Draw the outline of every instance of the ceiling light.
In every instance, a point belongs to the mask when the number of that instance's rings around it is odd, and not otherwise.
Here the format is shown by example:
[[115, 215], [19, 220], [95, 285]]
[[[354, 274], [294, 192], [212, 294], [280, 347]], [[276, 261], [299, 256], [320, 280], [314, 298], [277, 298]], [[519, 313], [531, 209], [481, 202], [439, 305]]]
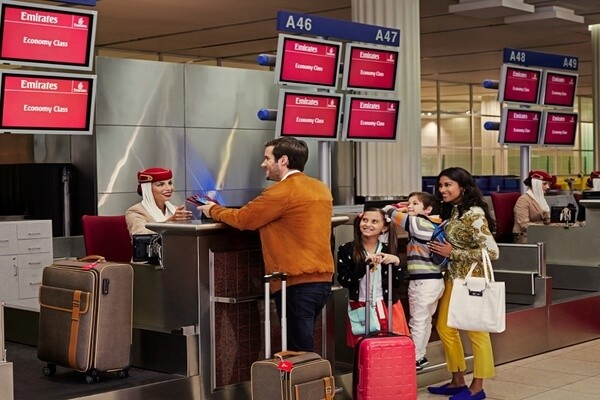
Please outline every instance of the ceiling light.
[[495, 18], [511, 16], [526, 13], [533, 13], [536, 8], [532, 5], [527, 4], [520, 0], [460, 0], [460, 4], [449, 5], [449, 12], [455, 14], [478, 18]]
[[547, 6], [543, 7], [536, 7], [535, 12], [532, 14], [513, 16], [505, 18], [505, 24], [520, 24], [530, 26], [540, 23], [550, 27], [556, 27], [584, 23], [584, 17], [575, 14], [573, 10], [567, 8], [555, 6]]

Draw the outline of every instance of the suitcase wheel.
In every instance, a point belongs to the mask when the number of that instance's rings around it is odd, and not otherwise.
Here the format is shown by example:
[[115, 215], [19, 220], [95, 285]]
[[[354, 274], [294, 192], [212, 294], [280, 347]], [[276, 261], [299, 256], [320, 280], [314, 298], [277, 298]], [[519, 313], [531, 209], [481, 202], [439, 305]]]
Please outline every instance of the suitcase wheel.
[[117, 372], [117, 373], [118, 378], [122, 378], [120, 379], [127, 378], [129, 376], [129, 372], [127, 368], [126, 370], [121, 370]]
[[90, 373], [85, 375], [85, 382], [88, 384], [92, 384], [100, 381], [100, 377], [97, 370], [94, 369], [90, 371]]
[[52, 364], [46, 364], [48, 365], [42, 368], [42, 373], [46, 376], [54, 376], [56, 372], [56, 365]]

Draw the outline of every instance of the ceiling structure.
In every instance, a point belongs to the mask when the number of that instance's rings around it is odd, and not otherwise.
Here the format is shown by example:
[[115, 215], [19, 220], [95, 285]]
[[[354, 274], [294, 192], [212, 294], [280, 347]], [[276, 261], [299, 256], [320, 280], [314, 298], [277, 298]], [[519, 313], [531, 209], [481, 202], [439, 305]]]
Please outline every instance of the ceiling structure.
[[[578, 94], [592, 96], [592, 44], [588, 25], [600, 23], [600, 0], [421, 0], [420, 7], [422, 98], [428, 99], [436, 85], [428, 82], [471, 83], [480, 86], [483, 79], [498, 79], [502, 62], [502, 52], [505, 47], [578, 57], [579, 63]], [[82, 7], [96, 10], [98, 14], [96, 44], [97, 54], [130, 57], [151, 56], [164, 61], [203, 62], [240, 63], [255, 66], [257, 54], [275, 53], [277, 45], [276, 14], [278, 10], [309, 14], [344, 20], [351, 20], [351, 0], [97, 0], [97, 7]], [[37, 0], [33, 2], [56, 5], [61, 3]]]

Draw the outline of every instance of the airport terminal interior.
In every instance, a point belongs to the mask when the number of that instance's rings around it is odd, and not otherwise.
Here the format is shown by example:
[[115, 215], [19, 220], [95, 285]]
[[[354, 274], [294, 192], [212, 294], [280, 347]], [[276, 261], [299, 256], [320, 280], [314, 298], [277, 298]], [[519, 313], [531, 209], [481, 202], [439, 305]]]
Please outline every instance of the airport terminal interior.
[[[498, 224], [494, 233], [501, 255], [493, 263], [496, 279], [506, 283], [506, 331], [491, 334], [497, 376], [484, 382], [488, 399], [600, 399], [600, 249], [600, 192], [587, 182], [600, 167], [598, 116], [600, 112], [600, 2], [581, 0], [348, 0], [266, 1], [128, 0], [126, 4], [109, 0], [0, 0], [0, 186], [0, 323], [0, 400], [67, 399], [110, 400], [141, 399], [238, 400], [251, 399], [250, 366], [265, 355], [264, 334], [263, 256], [258, 231], [241, 231], [204, 217], [185, 198], [205, 195], [228, 207], [240, 208], [268, 187], [262, 167], [264, 143], [286, 133], [284, 96], [323, 97], [338, 104], [329, 138], [299, 131], [309, 145], [309, 159], [304, 172], [323, 181], [333, 193], [332, 250], [353, 238], [353, 219], [367, 205], [381, 206], [402, 201], [413, 191], [437, 192], [437, 174], [446, 167], [459, 166], [471, 172]], [[104, 256], [110, 261], [132, 266], [129, 363], [124, 371], [79, 372], [39, 360], [41, 328], [42, 274], [46, 266], [92, 255]], [[173, 204], [185, 204], [194, 220], [184, 223], [152, 222], [145, 226], [160, 235], [160, 245], [143, 247], [154, 259], [135, 260], [124, 216], [126, 210], [139, 201], [137, 171], [153, 166], [173, 170]], [[89, 47], [80, 61], [55, 59], [60, 52], [12, 54], [4, 39], [10, 39], [8, 18], [15, 7], [42, 23], [44, 13], [75, 14], [75, 30], [87, 30], [82, 45]], [[332, 293], [315, 326], [315, 351], [332, 363], [337, 399], [352, 399], [354, 351], [345, 344], [348, 292], [334, 281]], [[555, 214], [550, 225], [530, 225], [526, 244], [513, 244], [514, 205], [529, 170], [544, 170], [553, 178], [545, 199]], [[329, 83], [285, 79], [282, 68], [285, 40], [336, 47], [339, 54]], [[87, 94], [83, 105], [68, 103], [82, 114], [60, 118], [67, 108], [52, 108], [39, 123], [24, 112], [46, 110], [34, 103], [32, 91], [20, 98], [12, 97], [7, 81], [24, 76], [27, 81], [42, 78], [69, 84], [76, 95]], [[351, 46], [398, 56], [387, 87], [353, 85], [350, 79]], [[394, 104], [394, 129], [352, 139], [349, 100], [362, 97], [379, 104]], [[429, 364], [417, 373], [418, 400], [443, 398], [427, 393], [427, 386], [443, 384], [451, 378], [435, 328], [426, 350]], [[531, 77], [538, 95], [529, 99], [510, 91], [510, 68]], [[527, 140], [511, 137], [510, 115], [534, 122], [537, 135]], [[562, 101], [541, 94], [555, 76], [573, 83]], [[545, 137], [553, 115], [571, 121], [557, 142]], [[282, 343], [274, 304], [267, 313], [271, 315], [274, 350]], [[397, 254], [404, 263], [408, 235], [400, 229]], [[46, 44], [24, 27], [21, 45]], [[466, 344], [467, 382], [472, 379], [473, 350]], [[396, 292], [408, 311], [407, 280]], [[8, 107], [11, 98], [23, 102], [20, 108]], [[67, 47], [58, 39], [53, 46]]]

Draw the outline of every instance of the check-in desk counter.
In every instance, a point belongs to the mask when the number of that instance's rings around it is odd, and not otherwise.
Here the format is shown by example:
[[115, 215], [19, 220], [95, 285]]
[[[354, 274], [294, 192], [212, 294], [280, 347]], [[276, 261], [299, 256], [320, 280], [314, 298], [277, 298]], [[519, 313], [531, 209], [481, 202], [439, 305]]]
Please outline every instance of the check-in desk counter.
[[[250, 367], [253, 362], [264, 357], [263, 326], [264, 268], [258, 231], [241, 231], [211, 220], [197, 220], [186, 223], [149, 223], [146, 227], [162, 235], [162, 266], [134, 264], [135, 277], [134, 302], [134, 338], [133, 363], [137, 366], [189, 376], [200, 375], [201, 399], [238, 399], [249, 398]], [[332, 311], [324, 313], [316, 328], [322, 335], [316, 334], [315, 347], [324, 357], [333, 358], [333, 322]], [[276, 333], [280, 331], [276, 315], [273, 309], [273, 348], [278, 349], [280, 339]], [[332, 227], [345, 223], [349, 218], [345, 216], [332, 216]]]

